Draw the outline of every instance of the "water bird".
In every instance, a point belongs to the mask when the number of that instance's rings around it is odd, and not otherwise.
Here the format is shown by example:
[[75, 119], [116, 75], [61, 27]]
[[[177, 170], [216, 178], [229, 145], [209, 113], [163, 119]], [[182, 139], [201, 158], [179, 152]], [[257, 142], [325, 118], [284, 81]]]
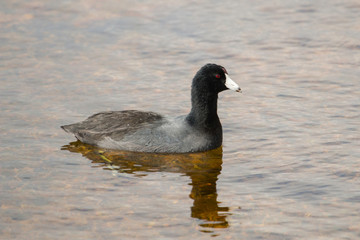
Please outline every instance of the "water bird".
[[61, 126], [66, 132], [74, 134], [76, 138], [82, 142], [103, 148], [129, 151], [140, 152], [178, 153], [201, 152], [215, 149], [221, 146], [223, 138], [222, 126], [217, 113], [217, 107], [218, 93], [228, 89], [241, 93], [240, 87], [230, 78], [226, 69], [220, 65], [208, 63], [202, 67], [195, 75], [192, 81], [191, 92], [191, 109], [190, 113], [184, 116], [174, 117], [169, 117], [153, 112], [148, 112], [135, 110], [113, 111], [100, 112], [89, 117], [84, 121], [68, 125]]

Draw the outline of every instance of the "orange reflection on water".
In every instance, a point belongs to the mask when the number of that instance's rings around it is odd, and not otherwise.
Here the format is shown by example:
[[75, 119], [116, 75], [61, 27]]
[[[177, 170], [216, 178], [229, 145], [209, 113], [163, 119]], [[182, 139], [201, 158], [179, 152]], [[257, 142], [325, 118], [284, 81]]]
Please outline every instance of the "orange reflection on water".
[[210, 151], [198, 153], [179, 154], [147, 153], [132, 152], [104, 149], [99, 148], [77, 141], [62, 147], [62, 150], [67, 150], [71, 152], [81, 153], [85, 157], [92, 161], [92, 163], [100, 164], [104, 170], [116, 170], [121, 173], [134, 174], [138, 176], [144, 176], [143, 172], [164, 172], [181, 173], [190, 177], [192, 189], [189, 197], [194, 200], [191, 209], [191, 217], [201, 220], [199, 224], [201, 231], [207, 231], [202, 228], [228, 228], [229, 224], [226, 218], [229, 213], [229, 207], [220, 207], [217, 198], [216, 182], [221, 172], [222, 158], [222, 147]]

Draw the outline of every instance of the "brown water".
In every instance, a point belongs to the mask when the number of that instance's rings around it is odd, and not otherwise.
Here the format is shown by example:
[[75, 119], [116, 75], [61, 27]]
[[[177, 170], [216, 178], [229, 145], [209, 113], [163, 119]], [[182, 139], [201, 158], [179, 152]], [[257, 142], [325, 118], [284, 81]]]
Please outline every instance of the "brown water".
[[[207, 239], [211, 237], [218, 239], [360, 239], [360, 3], [354, 0], [306, 1], [111, 1], [31, 1], [17, 0], [0, 2], [0, 227], [0, 239]], [[132, 109], [149, 110], [175, 116], [188, 113], [190, 104], [189, 94], [191, 80], [196, 71], [208, 61], [226, 66], [230, 76], [243, 88], [243, 95], [228, 91], [220, 94], [219, 113], [224, 129], [224, 143], [222, 148], [206, 153], [175, 155], [157, 155], [107, 151], [80, 144], [71, 136], [64, 133], [58, 126], [82, 120], [99, 111]]]

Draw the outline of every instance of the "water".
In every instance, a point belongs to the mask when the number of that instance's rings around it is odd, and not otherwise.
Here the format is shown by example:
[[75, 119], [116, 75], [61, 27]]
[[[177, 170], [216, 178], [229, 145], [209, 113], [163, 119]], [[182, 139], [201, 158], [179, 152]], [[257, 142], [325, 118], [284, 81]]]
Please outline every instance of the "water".
[[[207, 239], [211, 237], [219, 239], [360, 239], [360, 96], [360, 4], [356, 1], [210, 1], [206, 2], [144, 1], [28, 1], [19, 0], [0, 2], [0, 104], [1, 108], [0, 127], [0, 239]], [[64, 133], [58, 126], [82, 120], [98, 111], [133, 109], [154, 111], [173, 116], [187, 113], [190, 107], [189, 96], [191, 79], [197, 70], [208, 61], [226, 66], [232, 79], [240, 85], [244, 93], [225, 92], [220, 94], [219, 113], [224, 129], [224, 148], [207, 153], [188, 155], [148, 155], [106, 151], [75, 143], [73, 137]]]

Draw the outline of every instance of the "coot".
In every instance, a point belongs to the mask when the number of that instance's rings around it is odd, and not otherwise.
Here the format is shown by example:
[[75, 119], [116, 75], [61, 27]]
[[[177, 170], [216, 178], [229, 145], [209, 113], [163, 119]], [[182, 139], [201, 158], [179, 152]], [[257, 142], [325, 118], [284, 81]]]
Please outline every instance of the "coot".
[[146, 112], [134, 110], [100, 112], [79, 123], [61, 126], [66, 132], [74, 134], [77, 139], [85, 143], [104, 148], [129, 151], [144, 152], [181, 153], [192, 152], [198, 152], [205, 151], [217, 148], [222, 145], [222, 127], [217, 112], [217, 105], [218, 93], [224, 90], [230, 89], [240, 93], [242, 91], [235, 82], [231, 80], [225, 68], [219, 65], [213, 64], [205, 64], [196, 74], [192, 81], [191, 94], [191, 101], [192, 107], [189, 115], [171, 118], [152, 112]]

